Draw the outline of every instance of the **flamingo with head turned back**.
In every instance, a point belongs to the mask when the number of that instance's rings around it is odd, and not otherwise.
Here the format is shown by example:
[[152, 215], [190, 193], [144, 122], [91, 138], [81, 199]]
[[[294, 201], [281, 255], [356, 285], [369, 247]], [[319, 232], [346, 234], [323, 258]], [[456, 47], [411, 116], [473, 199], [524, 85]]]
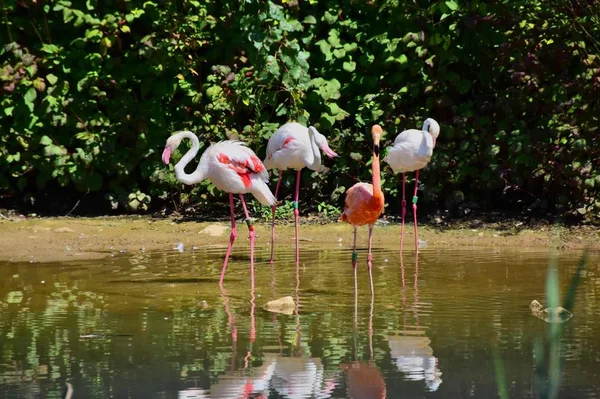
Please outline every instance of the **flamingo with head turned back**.
[[384, 161], [390, 165], [395, 174], [402, 173], [402, 214], [400, 253], [403, 248], [404, 227], [406, 210], [405, 189], [405, 173], [415, 171], [415, 184], [413, 198], [412, 197], [413, 208], [415, 239], [415, 251], [418, 252], [417, 208], [417, 192], [418, 186], [419, 170], [425, 167], [431, 159], [437, 138], [440, 132], [439, 124], [433, 118], [427, 118], [424, 123], [422, 130], [414, 129], [405, 130], [398, 135], [395, 140], [393, 146], [390, 150]]
[[372, 294], [374, 292], [371, 269], [372, 269], [372, 256], [371, 252], [372, 242], [372, 233], [374, 225], [377, 220], [382, 213], [384, 208], [384, 197], [381, 187], [380, 164], [380, 140], [382, 132], [382, 128], [378, 125], [372, 126], [373, 148], [372, 171], [372, 184], [366, 183], [357, 183], [346, 191], [345, 208], [341, 216], [341, 220], [352, 224], [354, 228], [354, 240], [352, 258], [352, 264], [354, 269], [355, 283], [356, 289], [356, 271], [357, 255], [356, 248], [357, 230], [358, 226], [369, 225], [369, 236], [367, 260], [371, 289]]
[[251, 286], [254, 287], [254, 248], [255, 234], [251, 219], [244, 199], [243, 194], [250, 193], [264, 205], [273, 205], [276, 200], [266, 183], [268, 179], [268, 174], [263, 164], [253, 151], [247, 147], [242, 142], [229, 140], [215, 143], [208, 147], [201, 157], [196, 170], [190, 174], [185, 172], [185, 167], [198, 153], [200, 146], [197, 136], [189, 131], [179, 131], [168, 138], [161, 158], [165, 164], [169, 164], [171, 153], [177, 149], [184, 138], [190, 139], [192, 143], [191, 149], [187, 152], [175, 166], [176, 178], [183, 183], [189, 185], [198, 183], [205, 179], [209, 179], [218, 189], [229, 193], [229, 197], [231, 217], [231, 235], [220, 278], [219, 286], [222, 288], [225, 274], [233, 243], [237, 236], [235, 220], [233, 194], [239, 194], [244, 210], [249, 231], [250, 243], [251, 273]]
[[[267, 147], [267, 154], [264, 164], [267, 169], [279, 169], [279, 176], [275, 191], [275, 197], [277, 197], [283, 171], [287, 169], [296, 169], [296, 185], [294, 203], [296, 258], [296, 263], [299, 264], [298, 223], [299, 213], [298, 206], [301, 171], [305, 166], [314, 171], [321, 172], [326, 169], [321, 162], [320, 148], [329, 158], [337, 157], [336, 153], [331, 150], [325, 137], [312, 126], [306, 127], [298, 123], [288, 123], [281, 126], [269, 139]], [[273, 217], [272, 224], [271, 263], [274, 259], [274, 237], [276, 205], [273, 205], [272, 210]]]

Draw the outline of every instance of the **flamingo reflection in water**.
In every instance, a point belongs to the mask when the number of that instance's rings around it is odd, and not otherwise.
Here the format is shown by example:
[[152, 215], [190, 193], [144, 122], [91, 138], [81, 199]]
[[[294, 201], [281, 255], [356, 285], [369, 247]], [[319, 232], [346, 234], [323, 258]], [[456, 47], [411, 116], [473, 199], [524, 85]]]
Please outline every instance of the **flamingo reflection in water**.
[[[414, 291], [414, 301], [413, 308], [416, 325], [411, 328], [407, 328], [406, 323], [406, 312], [404, 315], [404, 328], [400, 335], [392, 336], [388, 337], [391, 355], [394, 360], [399, 371], [405, 374], [405, 378], [410, 381], [424, 381], [429, 391], [437, 391], [442, 381], [441, 376], [442, 374], [438, 364], [438, 360], [433, 354], [433, 350], [430, 345], [431, 341], [420, 328], [418, 310], [419, 303], [418, 280], [418, 274], [419, 270], [417, 253], [415, 260]], [[404, 265], [401, 253], [400, 256], [401, 263], [402, 291], [403, 308], [406, 309], [406, 286], [404, 276]]]
[[261, 366], [254, 368], [249, 368], [249, 363], [252, 352], [252, 345], [256, 339], [255, 308], [255, 296], [253, 287], [251, 291], [250, 334], [250, 348], [244, 358], [244, 366], [242, 370], [236, 370], [235, 363], [237, 356], [237, 338], [238, 340], [237, 328], [231, 311], [229, 298], [225, 289], [221, 288], [221, 293], [226, 313], [228, 317], [228, 322], [231, 333], [232, 346], [231, 367], [229, 373], [220, 377], [217, 383], [208, 390], [199, 388], [188, 389], [179, 391], [178, 399], [207, 399], [212, 398], [229, 399], [254, 398], [262, 398], [266, 399], [268, 395], [269, 384], [275, 368], [275, 363], [274, 359], [266, 359]]
[[[261, 367], [249, 368], [249, 360], [252, 352], [251, 348], [245, 356], [243, 370], [236, 371], [235, 367], [237, 339], [237, 330], [230, 307], [230, 302], [225, 290], [220, 290], [227, 316], [232, 338], [232, 358], [231, 369], [229, 373], [220, 377], [218, 382], [208, 390], [200, 389], [187, 389], [179, 392], [179, 399], [229, 399], [258, 398], [265, 399], [269, 397], [269, 390], [273, 390], [285, 398], [329, 398], [336, 386], [336, 375], [326, 378], [324, 368], [319, 358], [305, 357], [302, 351], [299, 308], [299, 265], [296, 265], [296, 279], [295, 306], [297, 342], [295, 347], [300, 348], [298, 357], [285, 357], [281, 355], [282, 347], [279, 354], [264, 354]], [[252, 345], [256, 337], [254, 309], [254, 291], [252, 291], [250, 341]]]
[[296, 337], [295, 347], [297, 356], [290, 357], [282, 356], [283, 348], [282, 340], [280, 338], [280, 353], [275, 358], [276, 365], [272, 377], [270, 387], [283, 397], [292, 399], [309, 398], [329, 398], [337, 385], [337, 375], [328, 376], [330, 377], [325, 376], [324, 368], [320, 358], [306, 357], [302, 343], [302, 334], [300, 321], [299, 304], [300, 272], [299, 265], [297, 262], [296, 268], [295, 303], [294, 312], [296, 319], [295, 333]]
[[355, 283], [354, 323], [354, 345], [353, 345], [355, 361], [349, 364], [342, 364], [342, 368], [346, 376], [347, 394], [349, 399], [382, 399], [386, 398], [386, 385], [382, 373], [375, 365], [373, 353], [373, 320], [374, 294], [371, 290], [371, 300], [368, 327], [369, 349], [369, 362], [358, 361], [357, 348], [358, 324], [358, 295]]

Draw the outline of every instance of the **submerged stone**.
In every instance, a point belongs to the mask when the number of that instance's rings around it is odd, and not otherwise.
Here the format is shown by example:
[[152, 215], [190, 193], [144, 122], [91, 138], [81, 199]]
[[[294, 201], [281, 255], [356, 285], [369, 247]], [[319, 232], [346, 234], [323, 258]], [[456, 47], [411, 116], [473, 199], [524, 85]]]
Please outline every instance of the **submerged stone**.
[[268, 302], [262, 307], [266, 310], [272, 312], [281, 313], [289, 315], [293, 313], [295, 306], [295, 302], [291, 296], [287, 296]]
[[543, 309], [545, 308], [537, 300], [533, 300], [530, 306], [533, 315], [549, 323], [563, 323], [569, 320], [573, 315], [570, 311], [562, 307], [550, 308]]

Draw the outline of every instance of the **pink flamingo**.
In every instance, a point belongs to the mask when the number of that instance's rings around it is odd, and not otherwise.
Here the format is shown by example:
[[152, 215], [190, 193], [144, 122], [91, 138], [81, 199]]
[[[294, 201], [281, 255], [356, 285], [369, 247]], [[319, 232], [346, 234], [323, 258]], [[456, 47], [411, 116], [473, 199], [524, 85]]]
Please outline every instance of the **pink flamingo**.
[[[279, 176], [275, 191], [275, 197], [277, 197], [283, 171], [289, 168], [297, 170], [294, 206], [295, 224], [296, 263], [299, 264], [298, 223], [299, 214], [298, 205], [301, 170], [305, 167], [318, 172], [322, 172], [325, 168], [321, 163], [321, 156], [319, 148], [330, 158], [337, 157], [336, 153], [330, 149], [325, 137], [312, 126], [306, 127], [298, 123], [288, 123], [281, 126], [268, 141], [267, 150], [267, 156], [263, 163], [268, 170], [275, 168], [279, 170]], [[273, 205], [272, 210], [273, 217], [272, 224], [271, 263], [274, 259], [275, 219], [276, 205]]]
[[366, 183], [357, 183], [346, 191], [345, 208], [340, 219], [353, 225], [354, 231], [354, 240], [352, 258], [352, 263], [354, 271], [355, 289], [357, 284], [356, 277], [356, 272], [357, 254], [356, 250], [357, 230], [358, 226], [369, 225], [369, 236], [367, 261], [371, 288], [371, 292], [373, 295], [372, 266], [372, 256], [371, 252], [372, 242], [372, 233], [374, 225], [377, 220], [382, 213], [384, 208], [384, 197], [381, 187], [380, 164], [379, 160], [380, 148], [379, 143], [382, 132], [382, 128], [378, 125], [372, 126], [373, 146], [372, 171], [372, 184]]
[[404, 227], [406, 210], [405, 189], [405, 173], [414, 171], [416, 172], [415, 179], [414, 193], [412, 198], [413, 208], [415, 239], [415, 251], [418, 252], [417, 208], [417, 192], [418, 186], [419, 170], [425, 167], [431, 159], [437, 138], [440, 132], [439, 124], [433, 118], [427, 118], [424, 123], [422, 130], [414, 129], [405, 130], [398, 135], [394, 141], [394, 145], [390, 150], [384, 161], [389, 164], [395, 174], [402, 173], [402, 219], [401, 232], [400, 253], [403, 248]]
[[190, 149], [175, 166], [176, 178], [183, 183], [190, 185], [198, 183], [205, 179], [209, 179], [218, 189], [229, 193], [229, 197], [231, 216], [231, 235], [218, 286], [223, 287], [223, 281], [232, 247], [237, 235], [235, 220], [233, 194], [239, 194], [244, 210], [249, 231], [250, 243], [251, 273], [251, 285], [254, 289], [254, 248], [255, 234], [251, 219], [244, 199], [243, 194], [250, 193], [264, 205], [273, 205], [276, 200], [266, 183], [268, 179], [268, 173], [263, 164], [253, 151], [247, 147], [242, 142], [229, 140], [216, 143], [208, 147], [201, 157], [196, 170], [190, 174], [185, 172], [185, 167], [198, 153], [200, 146], [197, 136], [189, 131], [179, 131], [168, 138], [161, 158], [165, 164], [169, 164], [171, 153], [177, 149], [184, 138], [191, 139], [192, 145]]

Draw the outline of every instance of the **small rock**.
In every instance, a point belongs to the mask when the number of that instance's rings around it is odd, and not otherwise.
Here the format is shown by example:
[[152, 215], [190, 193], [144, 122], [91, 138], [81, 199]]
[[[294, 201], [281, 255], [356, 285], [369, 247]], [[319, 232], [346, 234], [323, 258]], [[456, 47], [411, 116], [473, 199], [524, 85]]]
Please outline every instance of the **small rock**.
[[198, 308], [203, 310], [211, 308], [210, 307], [206, 300], [202, 300], [198, 302], [197, 305]]
[[427, 248], [428, 246], [428, 245], [427, 241], [419, 239], [418, 240], [418, 248]]
[[552, 308], [548, 308], [544, 309], [542, 305], [536, 300], [533, 300], [530, 306], [533, 315], [543, 320], [548, 323], [563, 323], [569, 320], [573, 316], [571, 312], [564, 308], [560, 307]]
[[281, 313], [289, 315], [293, 313], [295, 306], [295, 302], [291, 296], [287, 296], [271, 301], [267, 302], [263, 307], [265, 309], [270, 312]]
[[199, 232], [198, 234], [205, 234], [209, 235], [213, 237], [219, 237], [226, 233], [229, 228], [225, 226], [213, 224], [208, 226]]
[[179, 242], [176, 247], [172, 248], [174, 249], [181, 253], [184, 251], [184, 244], [180, 242]]
[[61, 228], [57, 228], [53, 230], [54, 232], [59, 233], [75, 233], [75, 231], [67, 227], [63, 227]]

